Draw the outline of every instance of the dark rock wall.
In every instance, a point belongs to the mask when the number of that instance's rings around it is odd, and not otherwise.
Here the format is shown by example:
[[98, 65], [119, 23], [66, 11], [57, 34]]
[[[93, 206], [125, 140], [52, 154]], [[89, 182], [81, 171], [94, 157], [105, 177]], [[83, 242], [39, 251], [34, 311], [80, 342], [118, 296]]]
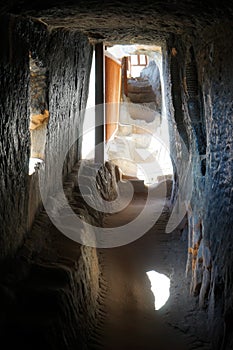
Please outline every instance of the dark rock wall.
[[[53, 170], [55, 176], [56, 161], [56, 157], [63, 148], [67, 145], [70, 135], [73, 133], [77, 135], [82, 130], [83, 120], [83, 114], [79, 112], [85, 108], [88, 95], [89, 75], [91, 67], [92, 55], [92, 45], [90, 45], [87, 38], [78, 32], [56, 30], [50, 34], [50, 38], [45, 55], [49, 61], [47, 65], [49, 73], [49, 103], [50, 121], [48, 127], [47, 160]], [[80, 158], [81, 152], [81, 137], [78, 141], [78, 153], [76, 145], [71, 149], [67, 158], [66, 164], [64, 164], [64, 174], [70, 171], [74, 163]]]
[[[209, 310], [210, 318], [215, 318], [218, 306], [223, 302], [223, 309], [225, 321], [225, 340], [227, 348], [231, 348], [228, 343], [228, 336], [230, 336], [232, 341], [232, 317], [233, 299], [232, 292], [233, 288], [232, 273], [233, 216], [232, 215], [233, 203], [232, 199], [233, 187], [232, 183], [233, 167], [233, 104], [232, 100], [233, 82], [233, 68], [232, 63], [233, 55], [233, 51], [231, 43], [233, 38], [233, 30], [227, 26], [223, 25], [214, 29], [212, 33], [208, 31], [206, 34], [206, 39], [199, 43], [195, 43], [198, 49], [197, 54], [197, 60], [199, 64], [199, 69], [198, 73], [202, 84], [206, 126], [207, 143], [206, 162], [206, 176], [203, 203], [204, 210], [203, 211], [203, 245], [209, 247], [212, 260], [210, 293], [209, 296], [210, 301]], [[201, 185], [199, 190], [202, 191]]]
[[[83, 116], [79, 111], [85, 107], [88, 91], [89, 77], [92, 55], [92, 47], [88, 42], [87, 38], [76, 31], [54, 30], [48, 31], [45, 25], [38, 21], [32, 21], [12, 16], [3, 16], [1, 23], [2, 48], [1, 65], [1, 118], [0, 122], [1, 128], [1, 161], [0, 165], [1, 187], [1, 202], [0, 206], [1, 218], [1, 247], [0, 256], [4, 257], [15, 252], [21, 243], [26, 231], [31, 227], [35, 214], [40, 204], [40, 198], [38, 184], [39, 178], [46, 188], [48, 195], [56, 189], [56, 166], [59, 155], [66, 148], [71, 134], [81, 133]], [[50, 115], [46, 140], [45, 155], [45, 162], [37, 172], [29, 178], [28, 171], [30, 148], [29, 125], [30, 117], [29, 106], [30, 102], [29, 91], [29, 51], [48, 69], [48, 107]], [[81, 138], [73, 145], [65, 161], [63, 172], [64, 176], [70, 171], [75, 162], [79, 159], [81, 150]]]
[[[190, 292], [199, 299], [199, 306], [206, 309], [209, 332], [212, 336], [214, 349], [219, 349], [222, 343], [229, 350], [232, 345], [232, 270], [232, 227], [233, 221], [231, 213], [233, 205], [232, 198], [232, 173], [233, 169], [232, 156], [232, 141], [233, 109], [232, 97], [233, 85], [233, 71], [232, 67], [233, 51], [230, 43], [233, 37], [233, 29], [223, 25], [212, 28], [192, 36], [178, 36], [172, 37], [168, 45], [169, 56], [166, 64], [170, 64], [171, 70], [170, 81], [173, 104], [170, 108], [174, 130], [179, 132], [188, 147], [192, 164], [192, 199], [188, 211], [188, 251], [187, 274], [191, 282]], [[174, 153], [178, 154], [175, 142], [175, 133], [173, 133], [172, 148]]]
[[[103, 295], [106, 288], [102, 272], [103, 259], [102, 255], [96, 248], [83, 245], [66, 237], [53, 225], [44, 209], [37, 217], [30, 233], [15, 258], [7, 264], [1, 264], [0, 269], [1, 274], [0, 287], [0, 337], [2, 346], [11, 349], [18, 347], [26, 350], [33, 349], [58, 349], [63, 350], [90, 349], [92, 344], [97, 344], [99, 340], [97, 332], [103, 318]], [[113, 165], [107, 162], [99, 171], [96, 178], [96, 164], [89, 162], [83, 162], [76, 165], [64, 182], [64, 192], [75, 214], [93, 226], [102, 224], [103, 214], [94, 210], [86, 205], [78, 187], [78, 173], [81, 164], [89, 193], [96, 194], [95, 198], [97, 202], [101, 197], [107, 200], [113, 200], [117, 194], [117, 182], [119, 178], [119, 170]], [[66, 207], [60, 207], [62, 218], [67, 221]], [[84, 237], [88, 236], [88, 232], [84, 231]]]
[[15, 251], [18, 246], [21, 242], [26, 229], [26, 217], [28, 197], [28, 169], [30, 149], [29, 144], [29, 61], [27, 46], [23, 37], [23, 33], [16, 18], [6, 16], [1, 18], [0, 25], [1, 46], [0, 69], [1, 84], [0, 105], [0, 152], [1, 156], [0, 169], [0, 257], [3, 257]]
[[[82, 135], [83, 115], [80, 111], [84, 110], [88, 94], [89, 76], [92, 58], [92, 47], [85, 36], [76, 31], [56, 30], [48, 32], [40, 22], [32, 25], [36, 26], [35, 35], [38, 39], [34, 46], [30, 45], [31, 50], [33, 54], [47, 69], [47, 94], [49, 115], [49, 119], [45, 150], [45, 162], [38, 172], [31, 176], [30, 182], [40, 182], [50, 196], [57, 188], [57, 166], [60, 156], [68, 147], [70, 137], [74, 138]], [[80, 160], [82, 136], [80, 137], [75, 144], [71, 147], [64, 163], [63, 172], [64, 177], [71, 171], [72, 167], [79, 158]], [[29, 226], [30, 228], [35, 215], [40, 203], [40, 197], [38, 184], [30, 195], [36, 199], [36, 202], [30, 201], [31, 204], [29, 212], [30, 218]], [[29, 24], [29, 35], [31, 31], [30, 28], [32, 24]]]

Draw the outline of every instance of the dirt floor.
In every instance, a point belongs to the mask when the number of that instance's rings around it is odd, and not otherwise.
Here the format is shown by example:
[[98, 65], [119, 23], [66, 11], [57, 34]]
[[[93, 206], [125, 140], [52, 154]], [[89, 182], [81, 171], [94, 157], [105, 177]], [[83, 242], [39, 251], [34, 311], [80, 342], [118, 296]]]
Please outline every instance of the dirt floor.
[[[202, 334], [201, 311], [195, 313], [196, 301], [194, 297], [190, 296], [188, 284], [185, 279], [185, 266], [187, 255], [187, 242], [178, 230], [170, 234], [165, 234], [165, 228], [169, 215], [169, 211], [165, 208], [160, 218], [151, 230], [134, 242], [120, 247], [99, 250], [102, 260], [102, 264], [104, 288], [104, 300], [103, 311], [99, 331], [94, 337], [98, 344], [95, 348], [100, 348], [108, 350], [125, 350], [132, 349], [136, 350], [165, 349], [210, 349], [209, 344], [204, 339], [206, 334]], [[154, 308], [154, 297], [151, 291], [151, 284], [145, 272], [152, 270], [165, 274], [171, 279], [170, 298], [163, 308], [156, 312]], [[105, 218], [105, 227], [116, 227], [128, 222], [137, 216], [145, 204], [147, 193], [138, 193], [128, 207], [120, 213], [113, 214]], [[154, 202], [158, 200], [155, 193]]]
[[[51, 222], [45, 211], [40, 213], [31, 233], [17, 256], [1, 277], [6, 286], [4, 290], [0, 284], [1, 307], [5, 314], [4, 328], [0, 332], [8, 349], [22, 348], [26, 350], [82, 349], [127, 350], [173, 349], [178, 350], [211, 349], [206, 332], [206, 312], [198, 308], [198, 298], [190, 294], [190, 286], [185, 274], [188, 247], [187, 240], [187, 233], [177, 230], [169, 234], [164, 233], [170, 213], [166, 204], [159, 219], [151, 229], [140, 238], [129, 244], [114, 248], [98, 249], [98, 255], [95, 249], [83, 246], [65, 237]], [[105, 216], [104, 223], [105, 228], [122, 226], [134, 219], [145, 206], [147, 196], [146, 192], [136, 192], [132, 201], [123, 211]], [[170, 280], [170, 297], [165, 305], [158, 311], [154, 309], [154, 297], [151, 291], [151, 285], [146, 273], [152, 270], [165, 274]], [[151, 205], [153, 214], [161, 200], [159, 190], [155, 190]], [[72, 206], [79, 211], [80, 205], [79, 196], [73, 193]], [[91, 288], [85, 289], [84, 283], [96, 287], [96, 295], [92, 298]], [[92, 316], [92, 303], [94, 299], [98, 305]], [[86, 265], [89, 269], [84, 268], [84, 259], [89, 259]], [[70, 341], [65, 344], [64, 339]]]

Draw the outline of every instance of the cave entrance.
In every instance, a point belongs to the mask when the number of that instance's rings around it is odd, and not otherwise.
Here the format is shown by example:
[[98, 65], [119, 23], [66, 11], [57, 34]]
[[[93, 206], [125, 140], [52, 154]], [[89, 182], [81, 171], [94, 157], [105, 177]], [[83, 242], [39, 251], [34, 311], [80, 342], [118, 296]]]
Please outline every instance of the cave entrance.
[[[120, 85], [120, 91], [118, 101], [123, 102], [123, 106], [119, 109], [116, 123], [112, 127], [112, 120], [116, 121], [116, 112], [112, 118], [111, 110], [106, 112], [106, 150], [107, 158], [119, 166], [123, 174], [123, 177], [142, 180], [147, 185], [157, 183], [164, 179], [172, 178], [173, 171], [170, 157], [168, 123], [164, 98], [164, 83], [162, 67], [162, 50], [160, 46], [142, 45], [115, 45], [106, 49], [107, 65], [105, 80], [106, 102], [117, 102], [116, 96], [112, 92], [112, 86], [116, 86]], [[117, 61], [120, 68], [120, 84], [116, 79], [117, 75], [113, 73], [113, 62]], [[160, 142], [166, 138], [167, 142]]]
[[[122, 170], [123, 177], [142, 180], [147, 185], [157, 183], [164, 179], [173, 179], [173, 169], [170, 157], [169, 144], [169, 129], [165, 103], [162, 50], [160, 46], [142, 45], [114, 45], [104, 47], [104, 79], [105, 123], [104, 138], [105, 142], [104, 153], [104, 160], [110, 160]], [[83, 135], [82, 158], [94, 159], [95, 137], [96, 132], [93, 118], [93, 126]], [[96, 83], [96, 70], [97, 68], [94, 54], [90, 78], [89, 91], [89, 96], [87, 104], [88, 109], [92, 108], [94, 113]], [[84, 130], [86, 121], [84, 119]]]

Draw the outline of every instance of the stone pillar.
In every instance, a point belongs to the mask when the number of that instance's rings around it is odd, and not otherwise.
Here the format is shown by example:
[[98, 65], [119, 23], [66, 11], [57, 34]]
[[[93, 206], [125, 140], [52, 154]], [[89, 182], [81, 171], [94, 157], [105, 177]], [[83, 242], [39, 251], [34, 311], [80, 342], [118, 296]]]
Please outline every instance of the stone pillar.
[[105, 100], [104, 91], [104, 49], [102, 43], [95, 44], [95, 106], [96, 104], [95, 111], [95, 126], [96, 124], [95, 131], [95, 163], [104, 163], [104, 153], [105, 131], [105, 111], [104, 104]]

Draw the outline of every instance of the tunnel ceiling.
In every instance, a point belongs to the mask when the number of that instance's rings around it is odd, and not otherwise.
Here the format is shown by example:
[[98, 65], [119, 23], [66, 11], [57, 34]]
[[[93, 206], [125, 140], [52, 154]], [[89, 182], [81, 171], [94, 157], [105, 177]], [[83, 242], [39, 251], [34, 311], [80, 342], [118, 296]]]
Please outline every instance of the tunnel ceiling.
[[196, 1], [185, 0], [179, 1], [175, 0], [165, 1], [116, 1], [98, 1], [52, 0], [48, 1], [44, 0], [40, 0], [31, 1], [27, 0], [17, 1], [12, 1], [2, 6], [3, 11], [39, 19], [52, 28], [63, 27], [72, 30], [77, 29], [82, 31], [90, 38], [96, 40], [123, 43], [136, 42], [141, 43], [158, 42], [162, 41], [170, 33], [181, 34], [185, 32], [192, 32], [194, 28], [202, 30], [203, 28], [225, 21], [230, 23], [233, 16], [233, 6], [232, 2], [219, 1]]

